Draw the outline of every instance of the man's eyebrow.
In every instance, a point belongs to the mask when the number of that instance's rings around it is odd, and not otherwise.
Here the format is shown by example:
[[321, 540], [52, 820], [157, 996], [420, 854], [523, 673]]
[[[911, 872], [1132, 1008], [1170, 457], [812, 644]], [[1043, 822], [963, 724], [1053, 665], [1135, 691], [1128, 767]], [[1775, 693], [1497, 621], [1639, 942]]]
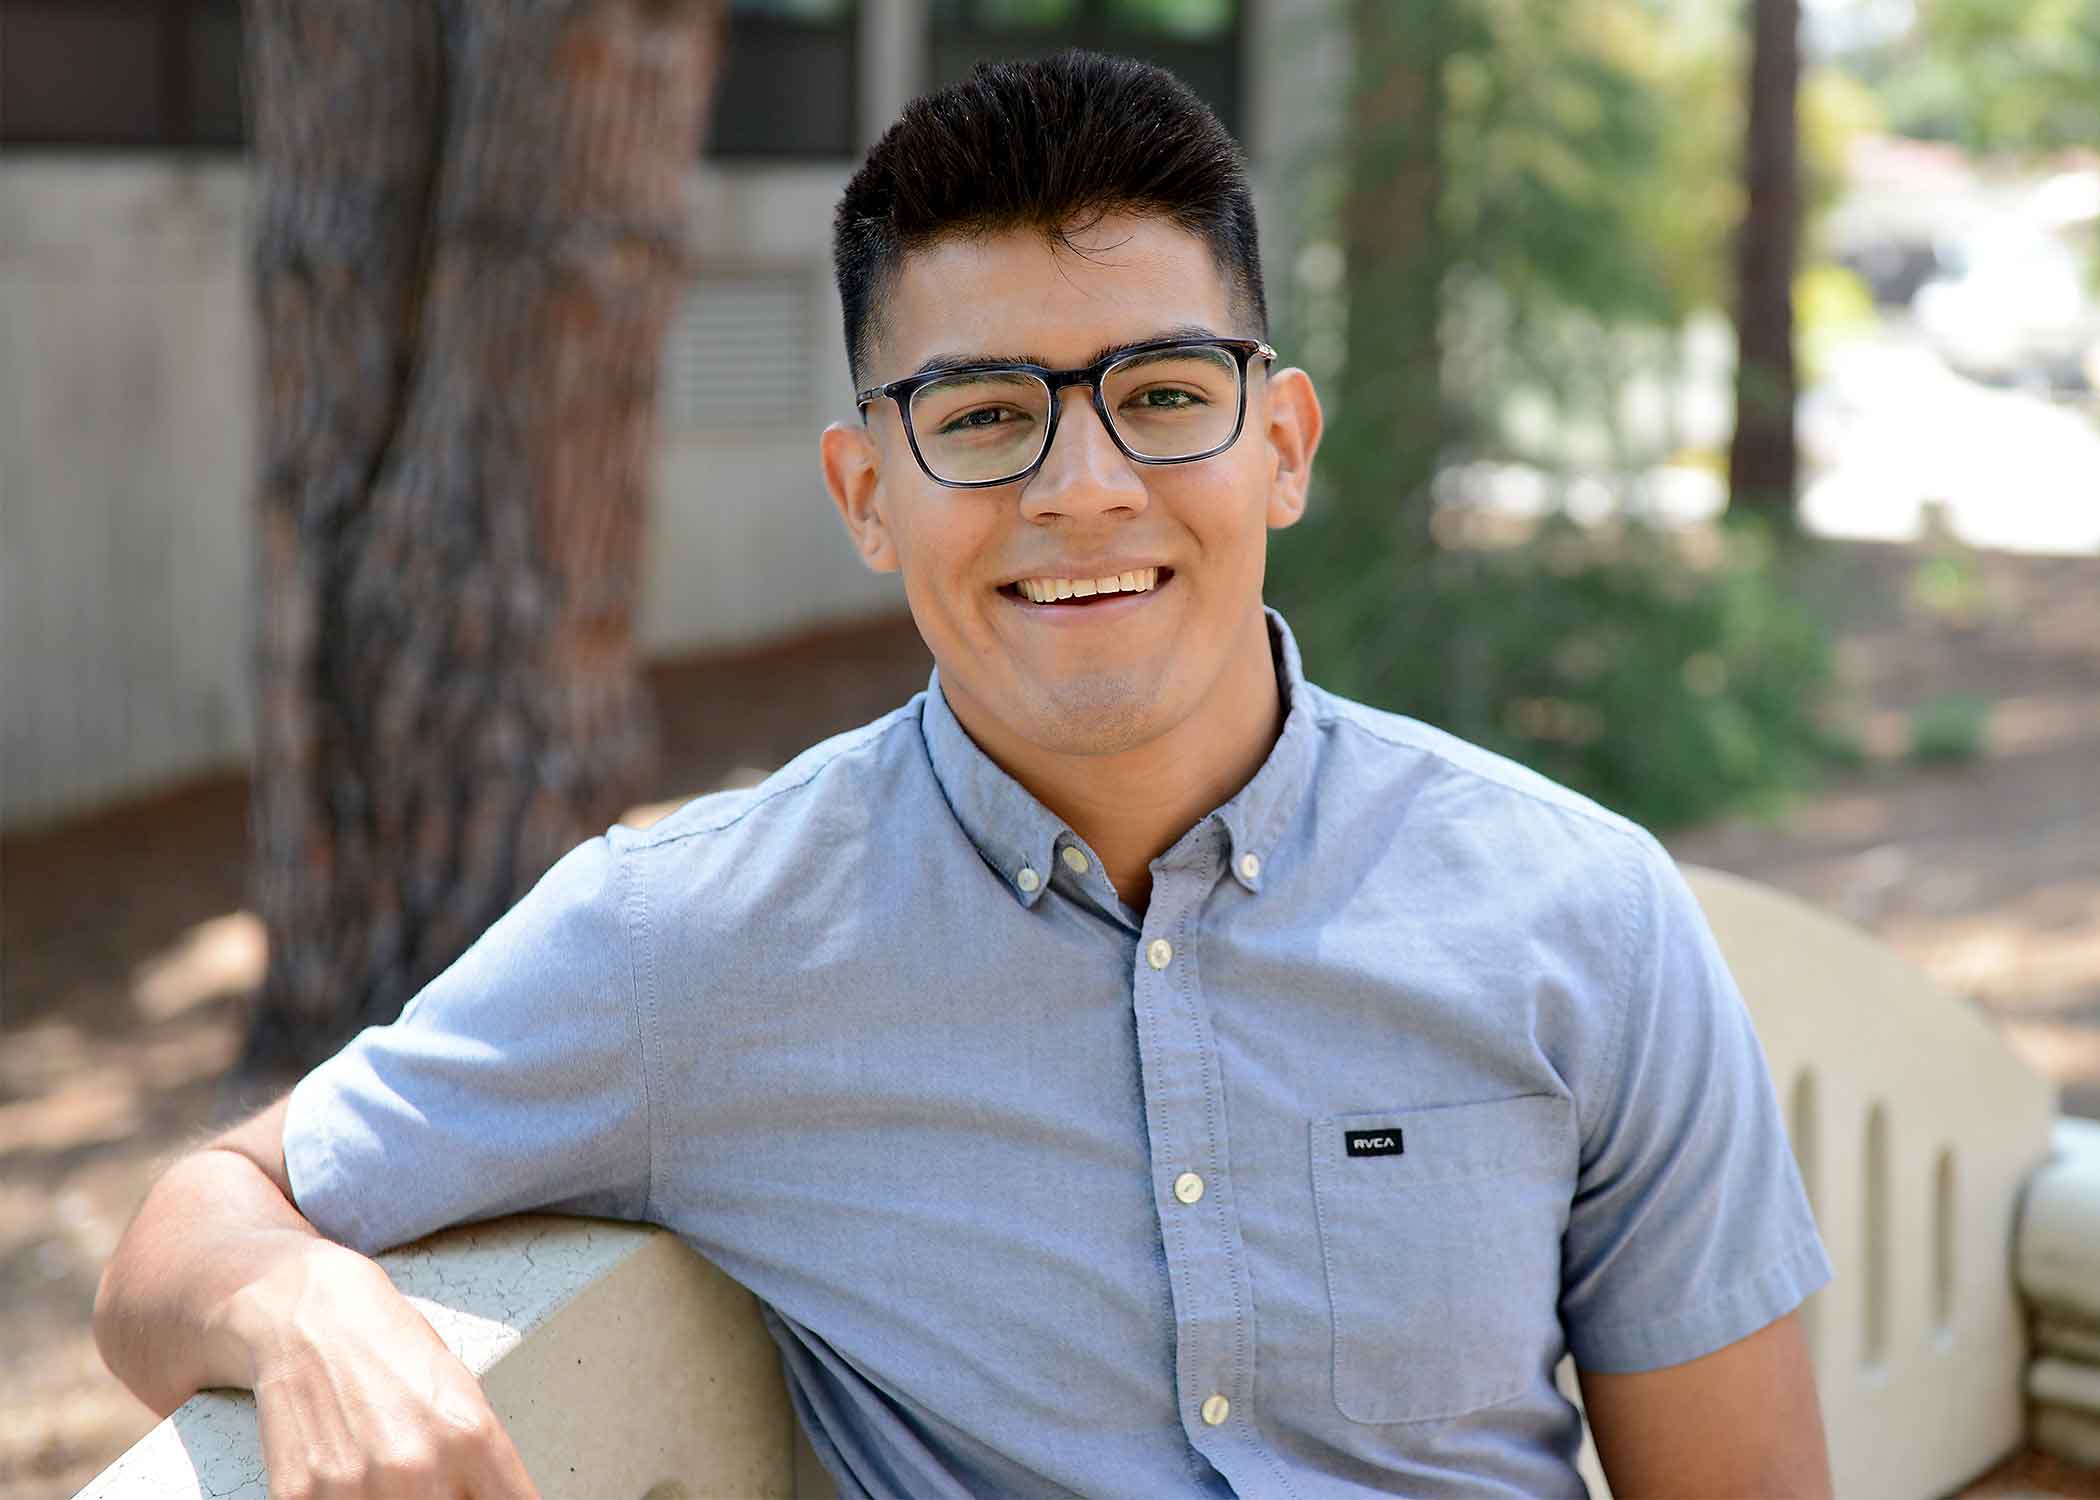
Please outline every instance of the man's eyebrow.
[[[1050, 367], [1050, 362], [1039, 355], [1030, 353], [1008, 354], [951, 351], [933, 354], [920, 363], [910, 374], [916, 375], [965, 366], [1022, 364]], [[1086, 368], [1134, 349], [1166, 340], [1210, 338], [1220, 336], [1208, 326], [1191, 324], [1165, 328], [1140, 338], [1106, 346], [1098, 350], [1077, 368]]]

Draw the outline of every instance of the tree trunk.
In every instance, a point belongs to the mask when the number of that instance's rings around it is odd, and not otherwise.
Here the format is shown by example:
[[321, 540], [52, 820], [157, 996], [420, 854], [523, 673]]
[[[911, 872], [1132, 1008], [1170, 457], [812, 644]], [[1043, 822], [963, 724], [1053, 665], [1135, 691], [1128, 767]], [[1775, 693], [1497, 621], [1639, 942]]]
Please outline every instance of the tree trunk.
[[568, 849], [611, 823], [645, 786], [655, 737], [633, 637], [661, 340], [684, 275], [684, 176], [697, 146], [719, 47], [719, 0], [247, 0], [249, 78], [258, 187], [254, 260], [263, 388], [258, 506], [257, 736], [252, 814], [254, 900], [267, 928], [271, 959], [238, 1070], [249, 1081], [277, 1080], [322, 1060], [360, 1027], [390, 1020]]
[[1440, 325], [1449, 249], [1441, 220], [1443, 76], [1460, 0], [1348, 0], [1352, 76], [1347, 127], [1347, 180], [1339, 224], [1344, 266], [1343, 362], [1336, 405], [1321, 451], [1321, 491], [1305, 525], [1289, 540], [1296, 586], [1289, 610], [1307, 660], [1336, 690], [1390, 707], [1420, 708], [1421, 684], [1444, 667], [1424, 656], [1436, 607], [1436, 560], [1431, 528], [1434, 479], [1446, 434]]
[[1354, 78], [1351, 107], [1352, 167], [1344, 220], [1347, 315], [1335, 478], [1356, 548], [1373, 536], [1393, 540], [1405, 558], [1418, 557], [1427, 546], [1431, 491], [1444, 432], [1439, 325], [1448, 252], [1440, 226], [1442, 71], [1452, 43], [1451, 0], [1424, 0], [1402, 7], [1389, 0], [1353, 0]]
[[1784, 531], [1792, 528], [1797, 462], [1794, 423], [1796, 377], [1793, 348], [1792, 292], [1800, 221], [1797, 110], [1799, 75], [1799, 0], [1751, 0], [1752, 38], [1745, 164], [1747, 203], [1739, 239], [1737, 417], [1729, 464], [1731, 505], [1769, 517]]

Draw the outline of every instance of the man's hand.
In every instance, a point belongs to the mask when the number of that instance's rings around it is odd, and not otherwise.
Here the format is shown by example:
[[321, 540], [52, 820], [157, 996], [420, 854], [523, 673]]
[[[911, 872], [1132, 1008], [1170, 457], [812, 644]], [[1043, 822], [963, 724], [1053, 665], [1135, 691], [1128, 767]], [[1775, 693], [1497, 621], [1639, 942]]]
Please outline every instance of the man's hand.
[[350, 1497], [538, 1500], [531, 1480], [476, 1381], [373, 1261], [321, 1237], [294, 1207], [282, 1147], [285, 1100], [170, 1167], [149, 1193], [104, 1273], [94, 1309], [97, 1342], [112, 1371], [158, 1412], [167, 1413], [197, 1390], [225, 1386], [254, 1389], [272, 1500], [346, 1500]]
[[1737, 1342], [1698, 1359], [1656, 1370], [1619, 1375], [1578, 1370], [1585, 1408], [1608, 1484], [1617, 1500], [1663, 1497], [1686, 1500], [1830, 1500], [1832, 1481], [1813, 1368], [1796, 1310]]
[[263, 1454], [273, 1500], [335, 1500], [339, 1497], [537, 1500], [524, 1466], [475, 1379], [373, 1262], [343, 1250], [284, 1263], [235, 1297], [226, 1321], [251, 1354]]

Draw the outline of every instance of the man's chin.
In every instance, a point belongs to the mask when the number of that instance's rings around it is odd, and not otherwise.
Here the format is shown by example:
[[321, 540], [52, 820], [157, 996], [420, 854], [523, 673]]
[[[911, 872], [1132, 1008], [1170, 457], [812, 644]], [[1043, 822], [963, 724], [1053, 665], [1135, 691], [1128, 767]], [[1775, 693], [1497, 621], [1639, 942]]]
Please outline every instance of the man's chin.
[[1024, 735], [1037, 747], [1057, 754], [1091, 756], [1115, 754], [1131, 750], [1156, 737], [1162, 726], [1158, 696], [1120, 679], [1093, 679], [1061, 685], [1036, 697], [1022, 723]]

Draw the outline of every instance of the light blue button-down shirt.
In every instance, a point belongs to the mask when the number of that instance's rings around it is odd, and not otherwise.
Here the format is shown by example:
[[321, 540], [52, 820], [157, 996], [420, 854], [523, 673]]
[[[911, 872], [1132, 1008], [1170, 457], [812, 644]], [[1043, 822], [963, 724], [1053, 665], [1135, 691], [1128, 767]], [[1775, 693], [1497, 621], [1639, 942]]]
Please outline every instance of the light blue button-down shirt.
[[894, 714], [809, 750], [758, 788], [701, 797], [646, 832], [617, 827], [573, 851], [389, 1027], [368, 1030], [294, 1092], [284, 1141], [297, 1203], [321, 1230], [369, 1252], [461, 1220], [545, 1206], [662, 1222], [759, 1295], [785, 1359], [798, 1410], [845, 1496], [1578, 1496], [1579, 1416], [1551, 1380], [1564, 1351], [1595, 1371], [1652, 1369], [1702, 1356], [1780, 1317], [1830, 1278], [1756, 1036], [1692, 897], [1651, 836], [1561, 787], [1421, 724], [1342, 700], [1304, 681], [1288, 631], [1271, 616], [1287, 720], [1257, 776], [1158, 859], [1142, 916], [1120, 902], [1091, 849], [969, 741], [934, 683]]

